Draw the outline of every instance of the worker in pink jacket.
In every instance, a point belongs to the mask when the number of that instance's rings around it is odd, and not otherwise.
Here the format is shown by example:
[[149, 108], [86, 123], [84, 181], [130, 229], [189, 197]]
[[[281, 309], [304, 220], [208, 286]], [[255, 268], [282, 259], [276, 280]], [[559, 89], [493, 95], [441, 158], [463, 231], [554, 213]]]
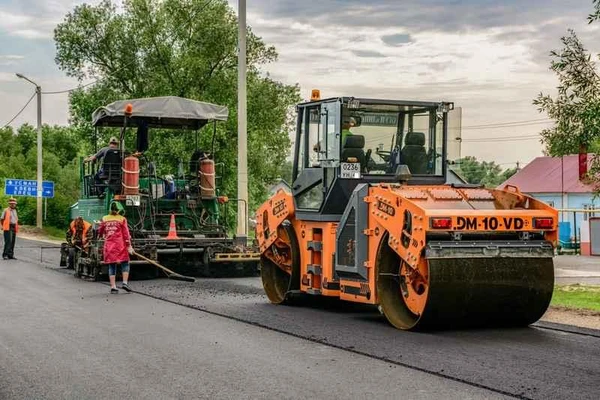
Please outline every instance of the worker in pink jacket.
[[111, 288], [111, 294], [117, 294], [118, 290], [116, 287], [116, 272], [117, 264], [121, 264], [122, 277], [123, 279], [122, 288], [128, 292], [132, 291], [128, 285], [130, 254], [133, 254], [133, 249], [131, 245], [131, 239], [126, 218], [121, 215], [122, 209], [121, 205], [116, 202], [112, 202], [110, 208], [110, 214], [103, 217], [98, 232], [99, 237], [104, 236], [105, 239], [103, 251], [103, 257], [104, 263], [109, 265], [109, 277]]

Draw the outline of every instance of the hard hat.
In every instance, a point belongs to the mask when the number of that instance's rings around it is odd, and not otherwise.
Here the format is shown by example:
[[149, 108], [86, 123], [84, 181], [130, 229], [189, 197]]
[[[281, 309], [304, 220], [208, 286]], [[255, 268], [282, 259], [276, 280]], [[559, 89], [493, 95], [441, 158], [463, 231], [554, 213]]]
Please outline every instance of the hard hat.
[[17, 200], [16, 199], [11, 197], [8, 201], [9, 204], [17, 204]]
[[115, 143], [113, 144], [118, 144], [119, 142], [117, 138], [113, 136], [112, 138], [111, 136], [109, 143], [111, 144]]
[[116, 201], [112, 201], [110, 205], [110, 210], [112, 211], [116, 211], [118, 214], [123, 215], [125, 214], [125, 210], [123, 206], [120, 202]]

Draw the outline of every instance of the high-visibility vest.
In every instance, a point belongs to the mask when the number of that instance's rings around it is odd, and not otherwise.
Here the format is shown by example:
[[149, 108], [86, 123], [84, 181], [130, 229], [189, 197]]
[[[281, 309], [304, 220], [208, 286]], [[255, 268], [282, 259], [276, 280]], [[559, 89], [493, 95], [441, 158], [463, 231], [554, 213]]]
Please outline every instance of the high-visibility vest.
[[[11, 210], [10, 208], [6, 208], [4, 211], [5, 216], [2, 227], [3, 231], [8, 231], [10, 230]], [[15, 231], [18, 232], [18, 214], [17, 216], [17, 223], [15, 223]]]
[[351, 131], [346, 129], [347, 130], [342, 130], [341, 138], [342, 140], [342, 147], [346, 146], [345, 145], [346, 137], [350, 135], [353, 135]]
[[[89, 230], [92, 226], [91, 224], [84, 220], [83, 222], [82, 243], [85, 245], [87, 241], [87, 235]], [[76, 227], [75, 220], [71, 222], [70, 227], [71, 233], [73, 238], [75, 238], [77, 228]]]

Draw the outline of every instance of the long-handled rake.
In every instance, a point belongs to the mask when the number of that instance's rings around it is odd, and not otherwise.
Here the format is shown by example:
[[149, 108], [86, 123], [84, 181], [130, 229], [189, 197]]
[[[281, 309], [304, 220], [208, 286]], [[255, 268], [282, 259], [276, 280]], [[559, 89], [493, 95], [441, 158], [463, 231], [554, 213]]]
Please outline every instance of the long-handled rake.
[[159, 268], [166, 272], [168, 278], [170, 279], [189, 282], [195, 282], [195, 278], [179, 274], [165, 267], [154, 261], [143, 256], [136, 252], [133, 252], [133, 254], [141, 259], [146, 261]]

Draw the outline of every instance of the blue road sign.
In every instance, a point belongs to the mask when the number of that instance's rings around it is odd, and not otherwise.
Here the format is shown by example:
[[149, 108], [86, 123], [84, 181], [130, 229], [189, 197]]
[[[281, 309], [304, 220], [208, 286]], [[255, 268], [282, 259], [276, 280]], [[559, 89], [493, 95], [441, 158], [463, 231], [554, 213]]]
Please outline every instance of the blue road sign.
[[[5, 194], [12, 196], [20, 196], [37, 197], [37, 180], [28, 180], [14, 179], [6, 178], [5, 181]], [[48, 181], [42, 181], [42, 190], [41, 197], [46, 198], [54, 198], [54, 182]]]

